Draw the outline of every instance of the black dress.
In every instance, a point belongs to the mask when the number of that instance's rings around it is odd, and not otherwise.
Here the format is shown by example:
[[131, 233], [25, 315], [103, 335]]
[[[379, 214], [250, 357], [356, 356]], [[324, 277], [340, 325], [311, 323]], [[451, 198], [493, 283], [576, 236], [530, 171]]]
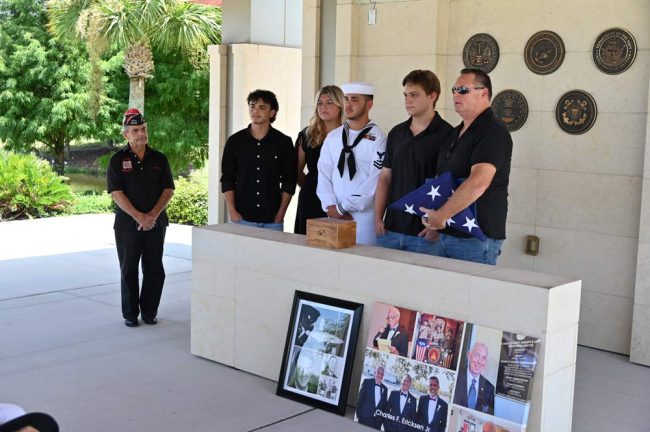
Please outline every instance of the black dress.
[[299, 234], [306, 234], [306, 223], [307, 219], [325, 217], [326, 213], [322, 210], [321, 203], [316, 193], [318, 174], [317, 165], [322, 146], [312, 147], [308, 145], [307, 130], [305, 127], [298, 135], [296, 142], [296, 152], [300, 146], [305, 154], [305, 159], [308, 170], [303, 184], [300, 189], [298, 200], [297, 210], [294, 229], [294, 233]]

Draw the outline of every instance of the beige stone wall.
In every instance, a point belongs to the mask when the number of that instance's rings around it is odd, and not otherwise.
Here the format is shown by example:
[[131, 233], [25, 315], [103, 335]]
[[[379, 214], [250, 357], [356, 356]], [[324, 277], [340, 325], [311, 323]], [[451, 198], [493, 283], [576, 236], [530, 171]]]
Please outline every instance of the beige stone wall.
[[[439, 112], [453, 124], [460, 122], [452, 107], [449, 89], [463, 65], [461, 55], [467, 39], [475, 33], [488, 32], [499, 42], [501, 57], [492, 75], [495, 93], [507, 88], [517, 89], [526, 96], [531, 111], [523, 128], [513, 134], [514, 145], [508, 235], [500, 265], [532, 270], [583, 279], [580, 344], [629, 354], [635, 289], [635, 283], [648, 284], [649, 252], [639, 256], [640, 277], [636, 272], [646, 140], [650, 62], [650, 2], [630, 0], [613, 2], [586, 0], [565, 1], [561, 0], [514, 1], [508, 0], [380, 0], [376, 2], [377, 24], [368, 25], [370, 2], [357, 0], [338, 0], [337, 17], [336, 83], [352, 80], [371, 81], [379, 87], [372, 116], [386, 131], [404, 119], [400, 83], [403, 76], [414, 68], [429, 68], [437, 73], [445, 90], [438, 106]], [[612, 27], [624, 27], [635, 36], [638, 47], [637, 59], [628, 71], [619, 75], [606, 75], [595, 67], [591, 58], [592, 45], [601, 32]], [[561, 132], [554, 119], [555, 105], [562, 94], [571, 89], [587, 90], [597, 101], [599, 113], [594, 127], [584, 135], [574, 136]], [[562, 37], [567, 51], [563, 64], [554, 74], [543, 76], [534, 74], [525, 67], [523, 52], [527, 39], [539, 30], [552, 30]], [[534, 258], [523, 254], [523, 239], [526, 234], [537, 234], [541, 240], [540, 254]], [[637, 335], [650, 333], [650, 302], [637, 303], [638, 317], [645, 310], [645, 323]], [[309, 101], [312, 96], [303, 94], [303, 117], [311, 108]], [[303, 92], [320, 84], [310, 73], [311, 86], [303, 86]], [[313, 27], [304, 25], [303, 41]], [[636, 289], [647, 297], [648, 286]], [[645, 337], [645, 351], [650, 352], [650, 341]], [[320, 2], [306, 1], [315, 10]]]
[[[401, 81], [409, 71], [419, 68], [425, 68], [434, 70], [444, 84], [446, 80], [446, 51], [448, 4], [434, 0], [424, 1], [414, 1], [376, 2], [376, 25], [368, 25], [368, 11], [371, 7], [368, 2], [355, 2], [344, 0], [339, 0], [337, 11], [336, 84], [352, 81], [366, 81], [377, 85], [377, 92], [371, 116], [386, 132], [394, 125], [404, 119], [403, 99]], [[438, 104], [438, 109], [444, 112], [446, 94], [442, 96]], [[419, 27], [422, 31], [413, 31]]]
[[[370, 311], [374, 302], [398, 304], [411, 309], [431, 311], [488, 327], [511, 330], [523, 334], [539, 336], [540, 342], [527, 430], [541, 432], [567, 432], [571, 431], [580, 295], [580, 282], [543, 274], [495, 267], [361, 245], [342, 250], [323, 249], [308, 245], [304, 236], [254, 229], [233, 223], [193, 228], [192, 247], [193, 261], [192, 286], [191, 351], [197, 355], [274, 380], [278, 378], [286, 334], [286, 319], [289, 315], [295, 289], [365, 304], [347, 403], [355, 405], [363, 366], [364, 338], [370, 331]], [[409, 284], [404, 284], [404, 274], [409, 274]]]

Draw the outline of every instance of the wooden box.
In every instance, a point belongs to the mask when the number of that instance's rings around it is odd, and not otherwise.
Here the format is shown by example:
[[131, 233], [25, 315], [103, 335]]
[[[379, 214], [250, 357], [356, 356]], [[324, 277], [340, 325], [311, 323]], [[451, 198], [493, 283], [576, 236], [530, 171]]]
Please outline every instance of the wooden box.
[[344, 220], [325, 218], [319, 218], [315, 219], [308, 219], [306, 232], [308, 244], [316, 246], [338, 249], [346, 248], [356, 244], [356, 222], [352, 220]]

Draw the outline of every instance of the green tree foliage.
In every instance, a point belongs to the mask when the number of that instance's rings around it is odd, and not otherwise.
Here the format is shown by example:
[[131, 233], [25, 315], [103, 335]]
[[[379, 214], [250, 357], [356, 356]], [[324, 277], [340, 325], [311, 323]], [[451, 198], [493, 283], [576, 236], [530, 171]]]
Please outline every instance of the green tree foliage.
[[[130, 107], [142, 108], [146, 97], [146, 115], [151, 146], [162, 151], [167, 155], [174, 174], [187, 174], [189, 167], [200, 168], [208, 155], [208, 123], [209, 75], [206, 45], [220, 42], [221, 26], [221, 9], [181, 0], [49, 0], [48, 5], [51, 31], [60, 38], [85, 42], [89, 52], [91, 65], [109, 53], [118, 53], [102, 71], [111, 71], [108, 82], [112, 87], [97, 84], [97, 67], [90, 74], [90, 93], [93, 102], [99, 91], [120, 102], [119, 106], [121, 113]], [[99, 164], [106, 166], [109, 157], [103, 157]], [[124, 67], [115, 68], [120, 58]], [[102, 105], [92, 102], [93, 110]], [[134, 97], [133, 92], [144, 93]], [[125, 79], [124, 70], [130, 79]]]
[[199, 168], [203, 166], [208, 154], [209, 88], [209, 71], [206, 63], [199, 69], [181, 54], [153, 53], [156, 60], [157, 75], [148, 82], [146, 94], [148, 108], [146, 117], [148, 124], [149, 139], [152, 146], [162, 151], [169, 159], [172, 171], [176, 175], [187, 175], [188, 167]]
[[116, 121], [116, 102], [106, 99], [94, 118], [90, 117], [87, 110], [89, 97], [87, 85], [88, 65], [85, 52], [81, 46], [65, 45], [53, 39], [47, 32], [47, 16], [43, 0], [0, 0], [0, 138], [9, 150], [30, 151], [39, 143], [44, 144], [55, 156], [56, 171], [63, 174], [64, 160], [64, 147], [66, 142], [83, 137], [104, 138], [118, 134], [119, 126]]
[[[154, 51], [158, 74], [147, 83], [146, 96], [148, 109], [145, 116], [147, 120], [150, 146], [163, 152], [168, 158], [174, 175], [186, 175], [190, 168], [202, 168], [208, 155], [209, 87], [209, 68], [206, 60], [199, 65], [196, 61], [191, 61], [179, 53], [166, 53]], [[107, 61], [104, 70], [108, 71], [106, 87], [110, 100], [125, 100], [129, 90], [128, 82], [120, 78], [120, 73], [115, 66], [120, 64], [122, 53]], [[99, 159], [100, 166], [106, 168], [111, 155], [107, 155]], [[126, 111], [127, 105], [118, 103], [120, 112]], [[116, 137], [116, 142], [125, 143], [121, 135]], [[117, 125], [121, 119], [120, 114], [114, 119]]]
[[63, 182], [63, 178], [57, 175], [46, 161], [40, 160], [36, 156], [0, 151], [0, 200], [0, 221], [18, 219], [42, 217], [60, 213], [66, 210], [72, 201], [73, 197], [70, 187]]
[[170, 222], [175, 223], [199, 226], [207, 224], [208, 212], [208, 192], [205, 187], [196, 182], [180, 177], [176, 181], [174, 195], [167, 208], [167, 212]]
[[51, 29], [56, 36], [70, 40], [81, 40], [86, 43], [93, 62], [102, 55], [103, 50], [110, 46], [116, 47], [124, 52], [124, 69], [130, 80], [129, 105], [144, 111], [144, 82], [153, 76], [155, 70], [152, 53], [152, 48], [168, 53], [182, 53], [187, 57], [195, 57], [197, 52], [204, 52], [209, 44], [216, 44], [220, 43], [221, 27], [221, 9], [183, 0], [50, 0], [48, 10], [51, 20]]

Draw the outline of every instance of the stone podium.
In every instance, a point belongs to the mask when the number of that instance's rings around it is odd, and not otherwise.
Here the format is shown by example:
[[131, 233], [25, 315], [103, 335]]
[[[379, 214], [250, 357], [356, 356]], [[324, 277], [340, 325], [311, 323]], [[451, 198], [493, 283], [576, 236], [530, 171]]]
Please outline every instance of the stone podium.
[[374, 302], [390, 303], [416, 310], [424, 310], [468, 322], [541, 338], [527, 430], [553, 432], [571, 431], [581, 283], [554, 276], [361, 245], [341, 250], [324, 249], [308, 246], [304, 236], [229, 224], [194, 227], [192, 243], [193, 261], [191, 327], [191, 352], [196, 355], [274, 380], [278, 379], [295, 289], [361, 303], [365, 306], [348, 401], [355, 403], [365, 347], [362, 342], [368, 331], [369, 312]]

